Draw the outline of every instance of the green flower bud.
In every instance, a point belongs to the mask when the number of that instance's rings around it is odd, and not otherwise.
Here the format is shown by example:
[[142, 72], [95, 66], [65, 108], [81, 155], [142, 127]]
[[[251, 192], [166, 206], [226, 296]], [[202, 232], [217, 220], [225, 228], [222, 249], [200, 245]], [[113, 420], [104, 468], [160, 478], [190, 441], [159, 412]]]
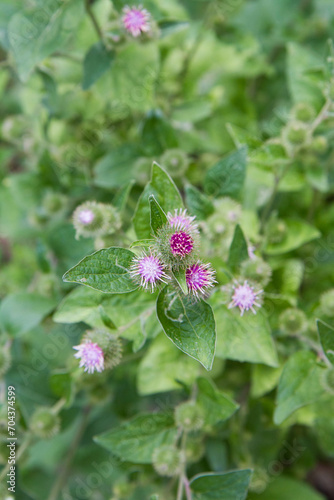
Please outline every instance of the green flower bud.
[[253, 281], [259, 283], [262, 287], [266, 286], [270, 281], [272, 273], [270, 265], [261, 259], [259, 258], [250, 259], [245, 261], [241, 264], [241, 273], [242, 277], [248, 280]]
[[310, 146], [312, 151], [319, 154], [323, 154], [327, 151], [328, 147], [328, 142], [326, 137], [324, 136], [319, 135], [315, 137], [314, 137], [312, 141]]
[[293, 122], [289, 124], [288, 124], [284, 130], [284, 135], [287, 141], [294, 146], [303, 144], [305, 142], [307, 135], [307, 128], [304, 123], [300, 122]]
[[292, 111], [292, 114], [295, 119], [296, 120], [302, 122], [308, 122], [312, 121], [315, 117], [316, 116], [316, 112], [312, 105], [311, 105], [307, 103], [299, 103], [297, 104], [296, 104]]
[[260, 467], [256, 467], [252, 475], [251, 482], [249, 487], [250, 491], [257, 493], [259, 493], [263, 492], [266, 488], [270, 480], [269, 476], [267, 472], [264, 468]]
[[204, 421], [203, 411], [201, 407], [199, 407], [197, 403], [192, 401], [188, 401], [179, 405], [175, 409], [175, 419], [176, 425], [180, 427], [186, 431], [192, 431], [197, 430], [202, 428]]
[[287, 334], [294, 334], [304, 332], [307, 327], [307, 319], [305, 314], [302, 310], [295, 308], [288, 308], [280, 315], [279, 320], [279, 324], [282, 331]]
[[50, 438], [54, 436], [59, 432], [60, 426], [60, 420], [58, 415], [54, 414], [50, 408], [46, 407], [39, 407], [33, 414], [30, 420], [29, 426], [32, 433], [37, 436], [45, 439]]
[[287, 228], [286, 224], [283, 220], [279, 219], [271, 219], [267, 225], [266, 229], [266, 233], [267, 239], [269, 243], [274, 244], [281, 243], [285, 238], [287, 234]]
[[77, 207], [73, 214], [73, 223], [76, 230], [76, 236], [77, 240], [80, 236], [89, 237], [97, 237], [106, 234], [110, 234], [118, 230], [121, 224], [119, 214], [115, 208], [110, 205], [94, 202], [96, 201], [88, 201]]
[[121, 339], [113, 335], [106, 330], [100, 329], [94, 330], [87, 330], [82, 339], [82, 343], [89, 341], [97, 344], [102, 349], [104, 357], [104, 369], [111, 369], [117, 366], [120, 362], [122, 358], [122, 344]]
[[63, 195], [55, 192], [50, 191], [49, 190], [44, 197], [42, 202], [42, 206], [46, 213], [49, 215], [60, 213], [66, 209], [67, 202], [67, 198]]
[[178, 177], [182, 177], [185, 173], [188, 167], [188, 159], [186, 154], [182, 150], [176, 149], [171, 149], [166, 151], [160, 158], [161, 164], [168, 171], [171, 176], [176, 178]]
[[323, 314], [329, 317], [334, 317], [334, 289], [330, 289], [322, 294], [320, 298], [320, 307], [322, 311]]
[[177, 476], [181, 471], [185, 461], [183, 453], [179, 450], [173, 446], [167, 445], [155, 449], [152, 458], [153, 466], [157, 473], [162, 476], [170, 477]]
[[215, 211], [207, 220], [208, 234], [217, 235], [226, 235], [227, 232], [235, 227], [235, 223], [236, 225], [239, 221], [242, 213], [241, 205], [235, 201], [227, 197], [219, 199], [215, 203]]

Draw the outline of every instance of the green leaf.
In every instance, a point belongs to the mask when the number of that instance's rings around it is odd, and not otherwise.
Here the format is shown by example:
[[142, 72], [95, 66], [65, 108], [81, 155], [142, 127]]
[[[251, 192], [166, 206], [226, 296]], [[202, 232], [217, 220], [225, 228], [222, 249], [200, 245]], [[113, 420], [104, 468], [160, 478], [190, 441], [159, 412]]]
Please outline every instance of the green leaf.
[[294, 103], [305, 102], [312, 104], [316, 107], [316, 109], [320, 107], [324, 100], [321, 87], [310, 74], [310, 71], [317, 69], [317, 70], [321, 69], [320, 61], [318, 55], [313, 53], [312, 52], [309, 47], [303, 47], [295, 43], [289, 43], [287, 46], [287, 73], [289, 90]]
[[246, 500], [247, 492], [252, 472], [249, 468], [244, 470], [240, 470], [223, 473], [213, 473], [199, 474], [191, 479], [190, 485], [191, 489], [194, 493], [194, 500], [208, 500], [212, 499], [223, 500]]
[[221, 421], [223, 421], [231, 417], [240, 406], [216, 388], [210, 381], [203, 377], [200, 377], [197, 382], [198, 390], [197, 402], [202, 407], [204, 415], [205, 423], [212, 426]]
[[244, 183], [246, 171], [247, 151], [247, 147], [242, 147], [225, 158], [221, 160], [207, 171], [204, 181], [204, 187], [207, 194], [217, 197], [224, 196], [238, 197], [240, 193]]
[[274, 389], [277, 385], [279, 381], [280, 376], [282, 372], [282, 368], [280, 367], [275, 368], [267, 366], [260, 364], [255, 364], [252, 368], [252, 380], [251, 393], [252, 397], [256, 398], [260, 397]]
[[316, 500], [325, 500], [325, 497], [312, 489], [309, 485], [298, 481], [289, 477], [282, 476], [277, 478], [272, 478], [264, 492], [249, 493], [248, 500], [285, 500], [289, 499]]
[[213, 204], [209, 198], [205, 194], [201, 193], [198, 189], [191, 185], [186, 185], [185, 190], [186, 204], [189, 209], [190, 213], [194, 214], [198, 219], [203, 220], [210, 216], [214, 212], [214, 208]]
[[144, 247], [143, 248], [152, 246], [152, 244], [156, 241], [153, 239], [141, 239], [143, 240], [138, 240], [134, 242], [130, 245], [130, 248], [140, 247]]
[[214, 310], [217, 326], [217, 341], [216, 356], [225, 359], [233, 359], [239, 361], [245, 361], [253, 363], [261, 363], [275, 367], [279, 366], [274, 343], [271, 336], [271, 330], [267, 318], [260, 310], [255, 315], [249, 311], [246, 315], [240, 316], [239, 310], [230, 310], [224, 305], [217, 305]]
[[166, 19], [163, 19], [158, 22], [158, 24], [160, 31], [160, 38], [163, 38], [171, 34], [173, 34], [185, 29], [189, 26], [189, 23], [185, 21], [170, 20]]
[[151, 181], [146, 186], [140, 198], [139, 199], [133, 221], [136, 233], [139, 239], [150, 238], [151, 234], [150, 221], [150, 212], [149, 199], [150, 195], [154, 195], [155, 199], [166, 213], [169, 211], [174, 211], [174, 209], [183, 207], [182, 199], [176, 186], [171, 178], [165, 170], [161, 168], [158, 164], [154, 162], [152, 168], [152, 174]]
[[168, 220], [166, 215], [155, 198], [153, 194], [149, 196], [150, 212], [150, 222], [152, 230], [155, 234], [157, 234], [160, 228], [167, 223]]
[[90, 48], [87, 53], [84, 60], [83, 65], [83, 77], [82, 86], [83, 90], [89, 89], [111, 66], [115, 56], [115, 52], [107, 49], [103, 43], [99, 41]]
[[21, 292], [9, 295], [2, 300], [0, 307], [0, 327], [10, 335], [16, 336], [27, 332], [37, 326], [52, 310], [56, 304], [54, 300], [34, 293], [28, 293]]
[[162, 154], [166, 149], [170, 149], [178, 147], [178, 142], [175, 131], [160, 111], [151, 111], [144, 120], [142, 125], [141, 138], [140, 144], [145, 156], [154, 156]]
[[74, 0], [70, 2], [63, 2], [52, 0], [46, 0], [41, 8], [41, 6], [28, 7], [13, 15], [8, 25], [8, 33], [10, 48], [14, 58], [19, 76], [22, 81], [26, 81], [35, 65], [54, 52], [61, 49], [64, 44], [73, 34], [84, 14], [83, 3], [79, 0]]
[[112, 201], [113, 206], [119, 210], [121, 212], [125, 209], [131, 190], [136, 181], [132, 180], [131, 181], [126, 183], [125, 185], [120, 187], [116, 193]]
[[66, 371], [61, 371], [59, 370], [54, 372], [50, 375], [50, 379], [49, 381], [51, 390], [56, 396], [61, 397], [66, 399], [66, 406], [71, 406], [74, 396], [74, 382], [72, 377], [70, 373]]
[[96, 185], [106, 189], [111, 188], [120, 187], [129, 182], [129, 179], [134, 176], [133, 169], [138, 156], [138, 147], [132, 144], [123, 144], [123, 145], [115, 149], [100, 159], [95, 165], [94, 170], [95, 177], [94, 182]]
[[173, 444], [177, 431], [175, 427], [173, 416], [171, 413], [149, 413], [140, 415], [129, 421], [121, 424], [121, 425], [94, 438], [95, 442], [104, 447], [123, 460], [129, 461], [135, 463], [150, 464], [152, 461], [152, 454], [155, 449], [160, 446]]
[[326, 356], [331, 363], [334, 364], [334, 328], [324, 322], [320, 320], [316, 321], [318, 333], [323, 350]]
[[116, 247], [100, 250], [86, 257], [64, 274], [63, 279], [66, 282], [72, 282], [81, 284], [106, 293], [128, 293], [139, 287], [132, 279], [129, 274], [130, 267], [135, 254], [129, 250]]
[[100, 314], [101, 319], [104, 325], [105, 326], [110, 329], [117, 329], [116, 325], [114, 323], [106, 312], [103, 306], [101, 304], [98, 306], [98, 310]]
[[214, 357], [216, 338], [215, 321], [211, 307], [207, 303], [202, 300], [195, 303], [191, 297], [180, 297], [171, 287], [167, 286], [160, 292], [157, 303], [157, 315], [161, 325], [168, 338], [181, 350], [201, 363], [207, 370], [211, 369]]
[[186, 271], [185, 269], [181, 269], [177, 271], [173, 271], [172, 273], [175, 279], [180, 287], [182, 291], [185, 295], [188, 295], [188, 288], [186, 280]]
[[269, 255], [277, 255], [285, 253], [298, 248], [304, 244], [312, 240], [320, 237], [321, 233], [314, 227], [303, 221], [292, 219], [285, 219], [285, 223], [287, 228], [287, 233], [285, 237], [281, 242], [273, 244], [267, 244], [265, 248], [265, 252]]
[[317, 363], [316, 356], [313, 352], [307, 351], [299, 351], [289, 358], [283, 369], [278, 388], [277, 399], [277, 406], [274, 415], [274, 422], [279, 425], [296, 410], [319, 399], [324, 392], [323, 383], [323, 369]]
[[137, 375], [137, 382], [138, 392], [142, 395], [146, 395], [173, 390], [180, 389], [180, 382], [188, 386], [192, 385], [199, 374], [201, 367], [196, 361], [189, 357], [185, 357], [182, 352], [174, 347], [165, 335], [159, 335], [151, 344], [145, 356], [140, 363]]
[[228, 264], [231, 269], [235, 271], [241, 263], [243, 261], [249, 259], [248, 252], [248, 246], [241, 227], [237, 224], [235, 228], [233, 239], [229, 251]]

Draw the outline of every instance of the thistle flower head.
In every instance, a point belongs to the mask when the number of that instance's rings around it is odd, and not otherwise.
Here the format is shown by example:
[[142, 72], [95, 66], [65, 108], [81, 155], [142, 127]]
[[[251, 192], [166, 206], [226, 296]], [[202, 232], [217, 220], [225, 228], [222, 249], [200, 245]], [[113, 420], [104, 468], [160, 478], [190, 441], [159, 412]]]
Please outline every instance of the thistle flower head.
[[186, 270], [186, 280], [189, 291], [198, 298], [202, 295], [205, 295], [207, 292], [213, 285], [216, 281], [214, 278], [215, 272], [211, 267], [210, 263], [204, 264], [199, 261], [191, 266]]
[[104, 368], [104, 354], [102, 348], [96, 343], [90, 342], [92, 341], [88, 341], [76, 346], [72, 347], [78, 351], [74, 356], [80, 360], [80, 367], [84, 367], [84, 371], [87, 371], [88, 373], [92, 373], [96, 370], [98, 372], [102, 372]]
[[130, 7], [128, 6], [124, 7], [122, 20], [125, 28], [132, 36], [137, 37], [143, 32], [148, 32], [150, 28], [149, 22], [151, 17], [149, 12], [140, 5], [137, 7]]
[[151, 253], [152, 254], [143, 254], [139, 257], [134, 259], [131, 267], [130, 274], [132, 278], [140, 282], [140, 286], [147, 290], [150, 286], [152, 293], [157, 285], [161, 283], [161, 282], [166, 283], [166, 280], [170, 279], [168, 275], [164, 273], [165, 267], [160, 258]]
[[178, 230], [188, 230], [198, 232], [198, 227], [195, 222], [194, 224], [195, 216], [187, 216], [187, 209], [175, 209], [174, 214], [168, 212], [167, 215], [168, 220], [171, 226], [172, 227]]
[[121, 226], [119, 213], [117, 211], [112, 205], [102, 203], [98, 203], [94, 201], [88, 201], [78, 206], [73, 213], [73, 224], [76, 230], [76, 239], [80, 236], [89, 237], [96, 237], [115, 232]]
[[190, 234], [184, 231], [178, 231], [173, 233], [170, 239], [170, 249], [173, 255], [177, 255], [182, 258], [186, 255], [191, 253], [193, 249], [194, 245], [194, 241]]
[[87, 208], [84, 208], [78, 212], [78, 221], [80, 221], [80, 223], [84, 225], [88, 225], [92, 223], [95, 217], [94, 213], [91, 209]]
[[106, 329], [95, 329], [93, 330], [87, 330], [82, 338], [83, 342], [97, 344], [103, 353], [104, 363], [104, 369], [106, 370], [111, 369], [117, 366], [120, 362], [122, 358], [122, 346], [121, 339], [112, 334]]
[[256, 314], [255, 306], [260, 307], [262, 306], [257, 301], [260, 294], [264, 292], [261, 290], [256, 292], [253, 287], [248, 284], [247, 279], [243, 284], [239, 284], [236, 286], [234, 286], [234, 292], [232, 296], [232, 300], [228, 307], [229, 309], [233, 307], [239, 307], [241, 312], [241, 316], [243, 316], [244, 312], [251, 309], [254, 314]]

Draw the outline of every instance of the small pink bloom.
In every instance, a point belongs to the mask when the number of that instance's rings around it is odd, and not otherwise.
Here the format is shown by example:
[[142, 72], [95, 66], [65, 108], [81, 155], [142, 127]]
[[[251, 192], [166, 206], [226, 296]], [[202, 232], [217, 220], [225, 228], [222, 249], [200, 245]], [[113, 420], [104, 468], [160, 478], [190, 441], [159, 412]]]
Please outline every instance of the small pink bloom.
[[89, 341], [72, 348], [78, 351], [74, 356], [79, 359], [81, 357], [80, 365], [78, 366], [86, 368], [84, 370], [91, 374], [96, 370], [98, 372], [102, 372], [104, 368], [104, 356], [103, 351], [98, 344]]
[[181, 210], [183, 209], [175, 209], [174, 215], [168, 212], [167, 217], [169, 222], [172, 227], [178, 230], [182, 230], [182, 229], [190, 231], [198, 232], [198, 226], [194, 222], [196, 216], [187, 216], [187, 209]]
[[94, 214], [92, 210], [88, 209], [82, 209], [78, 214], [77, 216], [80, 223], [81, 222], [83, 224], [90, 224], [94, 219]]
[[254, 288], [245, 281], [242, 285], [235, 286], [234, 291], [231, 302], [228, 307], [229, 309], [233, 307], [239, 307], [242, 317], [245, 311], [251, 309], [254, 314], [256, 314], [256, 309], [255, 311], [254, 306], [261, 307], [261, 305], [257, 302], [258, 296], [264, 291], [262, 290], [255, 292]]
[[145, 9], [141, 6], [136, 7], [132, 7], [126, 6], [123, 10], [123, 15], [122, 19], [125, 29], [130, 32], [132, 36], [137, 37], [143, 32], [148, 32], [150, 28], [150, 23], [149, 25], [150, 17], [150, 13]]
[[213, 287], [213, 284], [216, 282], [214, 278], [216, 272], [212, 269], [210, 264], [205, 264], [198, 262], [190, 266], [186, 271], [186, 280], [189, 291], [193, 294], [198, 298], [200, 294], [205, 295], [209, 288]]
[[193, 249], [194, 245], [194, 241], [192, 237], [188, 233], [184, 231], [180, 231], [173, 234], [170, 239], [170, 248], [173, 254], [181, 256], [181, 258], [190, 253]]
[[165, 281], [170, 279], [168, 275], [166, 275], [164, 271], [165, 267], [159, 258], [152, 254], [148, 255], [145, 254], [140, 257], [134, 259], [131, 268], [130, 275], [135, 279], [140, 279], [140, 284], [144, 289], [148, 289], [149, 285], [151, 288], [152, 293], [155, 287], [161, 282], [167, 283]]

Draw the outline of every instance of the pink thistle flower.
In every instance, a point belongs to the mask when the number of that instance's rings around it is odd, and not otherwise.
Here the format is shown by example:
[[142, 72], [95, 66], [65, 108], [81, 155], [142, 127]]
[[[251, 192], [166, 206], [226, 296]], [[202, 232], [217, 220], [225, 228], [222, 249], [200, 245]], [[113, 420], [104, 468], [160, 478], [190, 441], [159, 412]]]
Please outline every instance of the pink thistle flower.
[[193, 250], [194, 245], [194, 241], [192, 237], [188, 233], [184, 231], [180, 231], [173, 234], [170, 239], [170, 248], [173, 255], [178, 255], [182, 258]]
[[135, 279], [140, 280], [140, 286], [147, 290], [150, 285], [151, 288], [152, 293], [156, 287], [160, 282], [167, 283], [165, 282], [171, 278], [164, 272], [165, 267], [159, 258], [152, 254], [148, 255], [144, 254], [138, 258], [134, 258], [130, 271], [130, 275]]
[[178, 230], [182, 230], [182, 229], [195, 232], [198, 232], [198, 226], [194, 222], [196, 216], [187, 216], [187, 209], [181, 210], [183, 209], [175, 209], [174, 215], [168, 211], [167, 216], [168, 220], [171, 226], [172, 227]]
[[213, 287], [213, 286], [216, 281], [214, 278], [215, 272], [211, 267], [210, 263], [204, 264], [199, 261], [198, 262], [189, 267], [186, 271], [186, 280], [189, 291], [198, 298], [201, 295], [205, 295], [209, 288]]
[[79, 367], [85, 367], [84, 371], [92, 374], [95, 370], [98, 372], [102, 372], [104, 368], [104, 355], [103, 351], [99, 345], [95, 343], [89, 341], [72, 348], [78, 351], [74, 356], [79, 359], [80, 357], [81, 359]]
[[89, 224], [93, 221], [95, 216], [92, 210], [88, 209], [83, 209], [78, 213], [77, 217], [80, 223], [85, 224], [83, 225]]
[[246, 279], [242, 285], [234, 286], [234, 292], [232, 297], [232, 301], [230, 303], [228, 307], [229, 309], [233, 307], [239, 307], [242, 317], [245, 311], [251, 309], [254, 314], [256, 314], [256, 309], [255, 311], [254, 306], [261, 307], [261, 305], [257, 302], [258, 296], [264, 291], [262, 290], [255, 292], [254, 288], [248, 284]]
[[137, 37], [143, 32], [148, 32], [150, 28], [149, 22], [151, 17], [149, 12], [141, 6], [136, 7], [132, 7], [126, 6], [123, 10], [123, 15], [122, 19], [125, 29], [130, 32], [132, 36]]

